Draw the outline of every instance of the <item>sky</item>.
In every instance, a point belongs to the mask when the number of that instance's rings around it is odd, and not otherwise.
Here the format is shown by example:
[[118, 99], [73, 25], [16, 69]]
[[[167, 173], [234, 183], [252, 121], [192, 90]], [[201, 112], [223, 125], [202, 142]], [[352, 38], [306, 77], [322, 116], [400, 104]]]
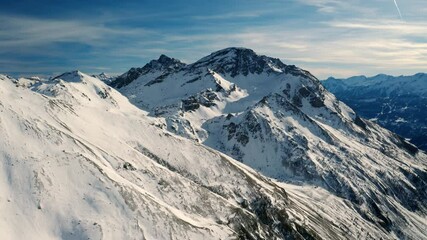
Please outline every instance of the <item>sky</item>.
[[64, 0], [60, 1], [50, 0], [0, 0], [0, 72], [18, 77], [36, 75], [47, 76], [77, 69], [87, 73], [99, 73], [120, 74], [132, 67], [140, 67], [163, 54], [191, 63], [215, 51], [231, 46], [251, 48], [259, 54], [279, 58], [286, 64], [294, 64], [311, 72], [321, 80], [329, 76], [348, 77], [355, 75], [372, 76], [381, 73], [396, 75], [410, 75], [420, 72], [427, 72], [427, 0], [349, 0], [345, 1], [333, 0], [184, 0], [167, 1], [163, 0], [116, 1], [110, 0]]

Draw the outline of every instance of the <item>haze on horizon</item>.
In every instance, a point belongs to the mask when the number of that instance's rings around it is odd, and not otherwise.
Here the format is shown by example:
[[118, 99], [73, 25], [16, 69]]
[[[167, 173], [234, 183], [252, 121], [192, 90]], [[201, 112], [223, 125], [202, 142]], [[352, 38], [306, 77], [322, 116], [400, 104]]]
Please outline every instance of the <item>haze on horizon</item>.
[[0, 12], [0, 72], [17, 76], [40, 75], [53, 75], [74, 69], [89, 73], [105, 72], [112, 74], [120, 74], [132, 67], [139, 67], [163, 54], [191, 63], [212, 52], [226, 47], [239, 46], [254, 49], [257, 53], [279, 58], [286, 64], [293, 64], [308, 70], [321, 79], [329, 76], [346, 77], [357, 75], [374, 75], [381, 73], [396, 75], [413, 74], [426, 71], [427, 61], [427, 3], [423, 0], [392, 1], [380, 0], [369, 1], [353, 0], [346, 1], [326, 0], [279, 0], [185, 1], [132, 1], [120, 2], [109, 0], [52, 2], [48, 1], [8, 1], [2, 1]]

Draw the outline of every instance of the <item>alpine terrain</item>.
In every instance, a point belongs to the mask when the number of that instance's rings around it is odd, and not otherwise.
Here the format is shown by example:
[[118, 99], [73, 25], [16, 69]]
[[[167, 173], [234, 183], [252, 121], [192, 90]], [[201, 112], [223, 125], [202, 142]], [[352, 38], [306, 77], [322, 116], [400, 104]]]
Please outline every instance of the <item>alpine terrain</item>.
[[226, 48], [190, 64], [163, 55], [144, 66], [133, 68], [116, 78], [90, 76], [79, 71], [68, 72], [49, 79], [12, 77], [0, 74], [0, 227], [2, 239], [427, 239], [427, 155], [401, 137], [358, 115], [326, 90], [313, 75], [295, 66], [284, 64], [278, 59], [257, 55], [253, 50], [242, 48]]
[[[2, 134], [0, 141], [1, 172], [0, 189], [0, 208], [2, 213], [0, 224], [2, 239], [301, 239], [340, 238], [349, 234], [325, 213], [312, 212], [311, 199], [299, 202], [297, 198], [307, 198], [303, 192], [291, 197], [283, 187], [227, 156], [193, 141], [171, 134], [162, 127], [162, 121], [148, 116], [146, 112], [135, 107], [122, 95], [99, 80], [77, 71], [62, 74], [50, 80], [30, 79], [16, 79], [0, 74], [0, 130]], [[378, 237], [382, 230], [373, 225], [367, 225]], [[345, 215], [343, 222], [350, 225], [352, 218]], [[324, 192], [339, 204], [341, 200]], [[352, 210], [343, 204], [341, 209]]]
[[[348, 234], [345, 238], [361, 238], [406, 239], [421, 239], [427, 237], [424, 230], [427, 225], [427, 155], [403, 138], [357, 115], [351, 108], [339, 101], [321, 85], [320, 81], [308, 72], [293, 65], [286, 65], [278, 59], [256, 54], [253, 50], [242, 48], [228, 48], [213, 53], [191, 64], [185, 64], [178, 60], [164, 55], [142, 67], [132, 69], [118, 77], [110, 85], [129, 98], [131, 103], [158, 119], [164, 129], [217, 150], [249, 166], [263, 174], [274, 179], [281, 186], [298, 196], [302, 191], [306, 196], [297, 201], [315, 200], [318, 205], [309, 211], [319, 213], [324, 211], [322, 206], [330, 204], [329, 198], [317, 199], [312, 194], [326, 193], [338, 198], [348, 208], [342, 212], [337, 205], [333, 206], [334, 212], [324, 212]], [[342, 217], [350, 213], [362, 221], [355, 220], [349, 225], [340, 223]], [[381, 233], [375, 236], [363, 226], [365, 224], [380, 229]]]
[[421, 149], [427, 151], [427, 74], [421, 73], [411, 76], [403, 76], [395, 77], [383, 74], [372, 77], [358, 76], [346, 79], [340, 79], [330, 78], [322, 82], [323, 85], [340, 99], [364, 117], [376, 122], [388, 129], [406, 138]]

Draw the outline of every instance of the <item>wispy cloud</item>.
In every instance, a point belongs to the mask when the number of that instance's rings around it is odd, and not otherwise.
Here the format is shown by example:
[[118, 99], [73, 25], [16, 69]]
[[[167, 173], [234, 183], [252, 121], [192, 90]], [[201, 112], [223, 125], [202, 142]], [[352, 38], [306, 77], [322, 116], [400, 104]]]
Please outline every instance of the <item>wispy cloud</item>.
[[200, 52], [218, 49], [232, 45], [251, 47], [260, 53], [282, 58], [287, 63], [300, 65], [311, 71], [321, 78], [328, 75], [349, 76], [348, 74], [376, 74], [380, 72], [395, 74], [411, 73], [423, 69], [427, 66], [427, 42], [418, 38], [427, 35], [427, 26], [425, 22], [409, 23], [385, 19], [353, 19], [352, 21], [346, 22], [333, 21], [320, 23], [321, 26], [312, 29], [302, 28], [287, 29], [276, 26], [264, 27], [254, 27], [243, 29], [236, 33], [230, 34], [209, 34], [192, 36], [186, 35], [170, 37], [175, 41], [184, 41], [189, 45], [194, 46], [193, 41], [198, 43], [197, 47], [186, 50], [195, 52], [194, 56], [201, 57]]
[[195, 20], [225, 20], [229, 19], [248, 18], [255, 18], [259, 17], [264, 13], [261, 11], [252, 11], [248, 12], [237, 12], [239, 13], [234, 12], [230, 12], [221, 14], [207, 15], [197, 15], [191, 17]]
[[48, 45], [52, 43], [63, 42], [73, 42], [90, 45], [99, 46], [104, 44], [109, 41], [103, 41], [112, 37], [125, 36], [137, 36], [151, 34], [148, 30], [142, 29], [129, 29], [108, 27], [102, 23], [96, 22], [72, 20], [59, 20], [32, 18], [13, 16], [0, 16], [0, 22], [2, 22], [0, 34], [0, 52], [9, 51], [15, 51], [14, 47], [25, 48], [31, 48], [43, 45]]
[[394, 33], [397, 35], [410, 35], [414, 36], [419, 35], [424, 37], [427, 32], [427, 22], [405, 22], [387, 19], [354, 19], [351, 21], [332, 21], [324, 23], [330, 26], [330, 27], [348, 29], [356, 29], [370, 31], [376, 30], [377, 31], [382, 31], [390, 33]]
[[299, 1], [305, 4], [310, 5], [317, 7], [319, 12], [329, 13], [333, 13], [342, 9], [347, 5], [346, 1], [332, 0], [301, 0]]

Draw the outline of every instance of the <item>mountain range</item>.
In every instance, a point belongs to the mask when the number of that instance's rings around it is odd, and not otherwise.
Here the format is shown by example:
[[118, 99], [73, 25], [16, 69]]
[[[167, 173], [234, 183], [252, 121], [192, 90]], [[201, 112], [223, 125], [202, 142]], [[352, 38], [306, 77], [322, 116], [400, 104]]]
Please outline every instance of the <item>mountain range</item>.
[[427, 74], [419, 73], [412, 76], [403, 76], [395, 77], [382, 74], [372, 77], [358, 76], [345, 79], [341, 79], [329, 78], [321, 83], [339, 99], [347, 104], [362, 116], [376, 122], [386, 128], [406, 138], [421, 149], [427, 151]]
[[228, 48], [213, 53], [189, 65], [164, 55], [144, 66], [133, 68], [116, 78], [106, 81], [77, 71], [69, 72], [47, 80], [35, 78], [14, 78], [0, 74], [0, 130], [4, 137], [0, 139], [2, 197], [0, 203], [3, 215], [0, 221], [0, 226], [11, 239], [200, 239], [422, 239], [427, 237], [424, 230], [427, 226], [427, 155], [401, 137], [360, 116], [324, 88], [318, 79], [305, 70], [292, 65], [287, 65], [278, 59], [260, 55], [247, 48]]

